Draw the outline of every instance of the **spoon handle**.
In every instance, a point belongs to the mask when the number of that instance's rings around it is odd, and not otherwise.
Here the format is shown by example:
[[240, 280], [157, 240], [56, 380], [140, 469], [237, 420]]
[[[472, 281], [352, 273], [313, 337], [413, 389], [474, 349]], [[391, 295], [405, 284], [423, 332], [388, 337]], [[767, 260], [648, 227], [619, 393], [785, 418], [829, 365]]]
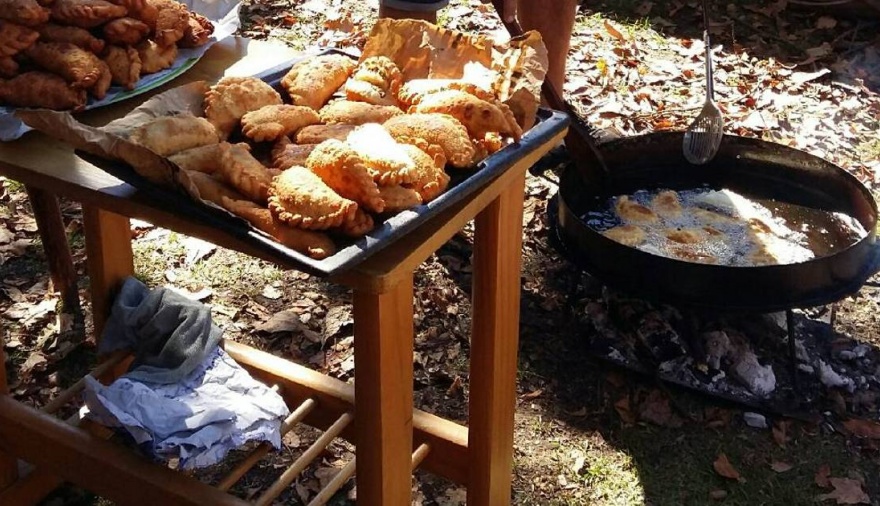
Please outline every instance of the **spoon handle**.
[[709, 34], [710, 24], [708, 10], [707, 0], [702, 0], [702, 9], [704, 24], [704, 41], [706, 56], [705, 57], [707, 97], [707, 101], [711, 101], [714, 100], [714, 92], [712, 68], [712, 61], [710, 35]]

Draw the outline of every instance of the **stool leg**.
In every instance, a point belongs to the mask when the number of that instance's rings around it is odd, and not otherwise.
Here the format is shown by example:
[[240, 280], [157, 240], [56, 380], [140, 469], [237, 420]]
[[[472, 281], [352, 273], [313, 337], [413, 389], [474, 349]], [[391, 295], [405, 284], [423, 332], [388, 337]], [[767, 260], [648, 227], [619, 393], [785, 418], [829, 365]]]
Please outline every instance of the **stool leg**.
[[475, 223], [472, 332], [471, 345], [468, 448], [469, 458], [468, 505], [507, 505], [511, 498], [511, 477], [513, 466], [513, 446], [519, 323], [520, 286], [524, 176], [517, 179], [493, 202], [477, 216]]
[[355, 348], [355, 439], [358, 465], [357, 480], [358, 503], [367, 505], [402, 506], [411, 504], [411, 464], [413, 421], [413, 278], [411, 273], [388, 292], [377, 294], [355, 290], [353, 300]]
[[53, 194], [31, 186], [26, 186], [27, 193], [32, 207], [47, 260], [52, 281], [55, 288], [61, 294], [64, 310], [70, 312], [79, 313], [80, 308], [76, 274], [57, 197]]
[[113, 298], [122, 281], [134, 271], [132, 254], [130, 221], [127, 217], [83, 204], [83, 215], [92, 310], [96, 340], [100, 339], [105, 323], [109, 315]]

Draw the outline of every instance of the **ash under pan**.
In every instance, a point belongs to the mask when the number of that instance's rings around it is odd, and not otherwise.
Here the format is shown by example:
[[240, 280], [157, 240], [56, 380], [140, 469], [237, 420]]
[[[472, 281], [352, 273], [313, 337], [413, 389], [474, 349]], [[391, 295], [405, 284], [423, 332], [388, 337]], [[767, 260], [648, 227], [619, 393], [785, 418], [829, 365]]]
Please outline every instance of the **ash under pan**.
[[[827, 304], [856, 291], [879, 267], [880, 252], [876, 243], [877, 206], [868, 190], [855, 178], [836, 165], [798, 150], [755, 139], [726, 135], [716, 159], [703, 166], [690, 165], [681, 153], [682, 133], [656, 133], [612, 141], [600, 146], [612, 173], [580, 173], [571, 165], [561, 175], [557, 201], [551, 212], [563, 253], [583, 269], [612, 287], [651, 300], [698, 308], [708, 308], [728, 311], [765, 312]], [[651, 189], [689, 189], [703, 186], [726, 188], [749, 195], [849, 215], [858, 221], [867, 232], [863, 238], [836, 253], [796, 264], [737, 267], [693, 263], [651, 254], [613, 241], [595, 230], [581, 218], [597, 204], [613, 196]]]

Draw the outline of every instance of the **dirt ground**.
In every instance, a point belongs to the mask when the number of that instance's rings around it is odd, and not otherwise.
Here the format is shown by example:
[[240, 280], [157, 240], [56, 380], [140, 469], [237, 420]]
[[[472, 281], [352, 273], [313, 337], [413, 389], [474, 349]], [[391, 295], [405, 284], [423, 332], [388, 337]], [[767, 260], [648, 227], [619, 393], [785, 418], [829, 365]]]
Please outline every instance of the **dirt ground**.
[[[800, 420], [767, 411], [768, 428], [751, 428], [743, 421], [744, 407], [675, 388], [597, 360], [588, 346], [595, 330], [584, 308], [606, 296], [600, 283], [579, 273], [548, 244], [547, 200], [553, 195], [565, 155], [557, 152], [537, 165], [528, 176], [524, 218], [523, 281], [513, 500], [518, 505], [880, 504], [880, 430], [876, 400], [880, 379], [876, 375], [863, 390], [821, 389]], [[880, 98], [880, 44], [877, 21], [789, 5], [784, 1], [713, 5], [713, 37], [717, 46], [717, 93], [730, 133], [760, 137], [803, 149], [838, 163], [873, 189], [880, 166]], [[347, 381], [354, 373], [350, 293], [300, 272], [287, 271], [190, 238], [135, 222], [136, 274], [151, 286], [175, 286], [208, 304], [228, 336]], [[579, 13], [569, 60], [567, 96], [584, 118], [618, 136], [685, 128], [702, 104], [702, 53], [699, 3], [605, 0], [585, 3]], [[0, 194], [0, 332], [11, 373], [10, 383], [15, 397], [38, 406], [81, 374], [94, 355], [85, 305], [85, 324], [58, 312], [57, 299], [48, 289], [46, 265], [24, 189], [17, 182], [3, 179]], [[467, 228], [416, 271], [415, 402], [420, 408], [465, 424], [467, 420], [471, 234]], [[251, 1], [242, 8], [243, 34], [284, 40], [295, 47], [358, 47], [377, 15], [374, 3], [333, 0]], [[879, 288], [873, 283], [837, 304], [833, 332], [880, 352]], [[285, 448], [250, 472], [233, 491], [244, 498], [258, 493], [317, 436], [305, 428], [285, 437]], [[304, 504], [353, 454], [351, 446], [335, 443], [277, 504]], [[444, 26], [504, 37], [490, 9], [477, 1], [454, 0], [439, 18]], [[414, 480], [414, 503], [428, 505], [463, 505], [464, 490], [421, 471]], [[88, 300], [80, 209], [75, 203], [63, 202], [65, 220], [81, 279], [82, 296]], [[52, 505], [109, 503], [84, 492], [67, 487], [45, 502]], [[331, 503], [351, 504], [357, 493], [351, 482]], [[296, 325], [272, 327], [273, 314], [295, 315]], [[202, 477], [215, 479], [224, 469], [207, 469]], [[843, 425], [855, 412], [864, 423]]]

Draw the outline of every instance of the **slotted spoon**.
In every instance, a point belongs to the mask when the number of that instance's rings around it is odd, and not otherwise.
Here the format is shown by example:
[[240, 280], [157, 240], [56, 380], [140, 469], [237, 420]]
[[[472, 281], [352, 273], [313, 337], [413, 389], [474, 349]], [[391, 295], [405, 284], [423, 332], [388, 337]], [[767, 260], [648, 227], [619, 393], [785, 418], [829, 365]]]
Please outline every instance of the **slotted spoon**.
[[723, 120], [721, 112], [713, 100], [714, 96], [711, 49], [709, 30], [709, 20], [707, 2], [703, 0], [702, 7], [704, 22], [704, 33], [706, 77], [706, 100], [702, 109], [697, 117], [690, 125], [685, 133], [683, 141], [683, 150], [685, 158], [692, 164], [701, 165], [713, 159], [719, 148], [723, 135]]

